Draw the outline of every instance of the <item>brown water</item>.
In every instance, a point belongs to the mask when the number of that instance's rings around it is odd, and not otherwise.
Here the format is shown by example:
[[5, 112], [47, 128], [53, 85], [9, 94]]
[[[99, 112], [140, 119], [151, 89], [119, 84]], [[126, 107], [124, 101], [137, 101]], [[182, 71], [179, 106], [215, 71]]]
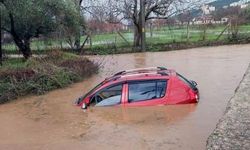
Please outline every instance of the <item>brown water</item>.
[[[96, 61], [102, 61], [104, 65], [100, 73], [81, 83], [75, 84], [68, 88], [57, 90], [41, 96], [32, 96], [21, 98], [17, 101], [4, 105], [0, 105], [0, 149], [6, 150], [19, 149], [37, 149], [41, 150], [48, 149], [109, 149], [176, 149], [191, 150], [195, 149], [199, 150], [205, 148], [206, 140], [209, 135], [213, 130], [218, 120], [222, 115], [226, 107], [227, 103], [241, 79], [250, 61], [250, 45], [239, 45], [237, 46], [225, 46], [205, 48], [199, 48], [180, 51], [148, 53], [129, 54], [97, 57], [97, 56], [90, 58]], [[122, 108], [120, 107], [98, 108], [92, 108], [84, 112], [72, 104], [73, 100], [90, 89], [107, 76], [121, 70], [142, 67], [149, 67], [152, 66], [165, 66], [169, 68], [173, 68], [188, 78], [197, 81], [200, 91], [201, 98], [199, 104], [163, 106], [159, 107]]]

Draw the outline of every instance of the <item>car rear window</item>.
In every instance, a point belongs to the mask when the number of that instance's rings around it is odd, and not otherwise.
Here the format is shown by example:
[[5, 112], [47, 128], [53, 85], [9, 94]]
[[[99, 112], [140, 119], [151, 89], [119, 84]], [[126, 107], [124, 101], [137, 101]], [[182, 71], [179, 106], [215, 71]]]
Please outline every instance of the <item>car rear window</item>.
[[167, 81], [168, 80], [155, 80], [153, 81], [144, 81], [132, 82], [128, 84], [129, 92], [129, 102], [135, 102], [139, 101], [150, 100], [164, 97], [166, 93]]

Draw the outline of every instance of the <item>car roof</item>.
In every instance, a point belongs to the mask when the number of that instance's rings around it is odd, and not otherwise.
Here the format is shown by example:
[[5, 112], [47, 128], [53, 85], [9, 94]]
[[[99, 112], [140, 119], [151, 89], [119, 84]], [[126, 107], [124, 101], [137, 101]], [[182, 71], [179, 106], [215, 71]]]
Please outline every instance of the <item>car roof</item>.
[[158, 79], [162, 79], [171, 76], [175, 75], [176, 73], [174, 70], [165, 68], [163, 67], [151, 67], [147, 68], [141, 68], [129, 70], [122, 71], [117, 73], [110, 77], [105, 79], [104, 81], [105, 83], [109, 83], [113, 81], [123, 81], [134, 80], [138, 80], [145, 79], [143, 80]]

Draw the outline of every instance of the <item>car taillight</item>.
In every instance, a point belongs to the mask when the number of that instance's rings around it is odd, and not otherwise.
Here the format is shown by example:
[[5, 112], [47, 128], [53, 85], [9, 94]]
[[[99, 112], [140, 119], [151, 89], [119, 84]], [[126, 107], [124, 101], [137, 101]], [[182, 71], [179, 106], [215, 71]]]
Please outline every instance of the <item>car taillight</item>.
[[197, 102], [199, 102], [199, 95], [197, 93], [195, 97]]

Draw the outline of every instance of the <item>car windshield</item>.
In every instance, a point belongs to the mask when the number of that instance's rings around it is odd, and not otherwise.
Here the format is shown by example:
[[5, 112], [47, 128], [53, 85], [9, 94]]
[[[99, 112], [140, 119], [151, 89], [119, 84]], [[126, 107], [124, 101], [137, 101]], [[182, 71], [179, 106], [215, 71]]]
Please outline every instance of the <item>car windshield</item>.
[[100, 83], [91, 90], [88, 92], [83, 96], [78, 99], [76, 103], [79, 104], [83, 101], [81, 100], [84, 100], [87, 96], [95, 91], [102, 86], [105, 81], [103, 81]]
[[121, 100], [122, 90], [122, 84], [118, 84], [118, 85], [113, 86], [103, 89], [97, 93], [95, 95], [92, 99], [91, 102], [92, 105], [99, 106], [111, 106], [120, 104]]

